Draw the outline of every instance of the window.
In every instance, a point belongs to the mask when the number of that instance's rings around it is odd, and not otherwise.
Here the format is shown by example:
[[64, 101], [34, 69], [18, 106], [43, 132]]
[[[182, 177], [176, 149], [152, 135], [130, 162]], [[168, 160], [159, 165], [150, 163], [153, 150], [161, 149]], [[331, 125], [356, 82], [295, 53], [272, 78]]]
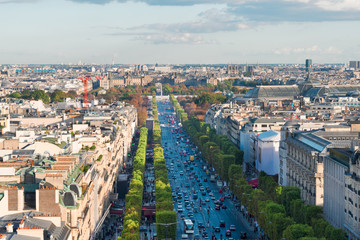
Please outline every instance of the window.
[[69, 212], [67, 212], [67, 222], [70, 223], [71, 221], [71, 213]]

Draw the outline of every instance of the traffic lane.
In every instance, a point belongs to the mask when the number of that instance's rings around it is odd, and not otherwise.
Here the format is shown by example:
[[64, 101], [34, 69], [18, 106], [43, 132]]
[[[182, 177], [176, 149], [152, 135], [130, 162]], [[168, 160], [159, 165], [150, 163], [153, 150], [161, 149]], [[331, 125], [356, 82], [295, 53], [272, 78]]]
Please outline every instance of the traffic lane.
[[[221, 233], [217, 233], [215, 234], [218, 238], [220, 234], [222, 234], [225, 239], [225, 231], [229, 228], [230, 224], [240, 225], [241, 226], [237, 226], [237, 231], [232, 233], [234, 239], [240, 238], [240, 230], [244, 229], [245, 232], [245, 227], [242, 226], [241, 222], [238, 218], [237, 214], [232, 214], [236, 210], [229, 200], [224, 203], [227, 204], [229, 208], [225, 210], [221, 209], [220, 211], [214, 210], [215, 204], [211, 199], [210, 204], [210, 213], [207, 218], [209, 218], [210, 228], [211, 232], [207, 231], [211, 237], [212, 231], [212, 226], [218, 227], [220, 220], [224, 220], [226, 224], [226, 229], [221, 229]], [[182, 150], [186, 147], [186, 143], [180, 141], [180, 145], [176, 145], [174, 139], [170, 136], [173, 135], [177, 136], [181, 134], [172, 134], [170, 128], [171, 127], [164, 127], [164, 134], [166, 140], [171, 140], [167, 142], [167, 147], [173, 147]], [[206, 219], [207, 211], [203, 206], [199, 213], [193, 213], [196, 220], [195, 225], [195, 233], [198, 232], [197, 225], [196, 223], [200, 221], [203, 223], [206, 223]], [[207, 182], [203, 182], [204, 186], [208, 186], [212, 190], [217, 200], [221, 195], [218, 191], [218, 187], [214, 184]], [[183, 176], [178, 176], [177, 181], [174, 181], [173, 185], [179, 186], [181, 187], [181, 183], [188, 182], [188, 183], [192, 181], [187, 177], [185, 177], [186, 172]], [[195, 172], [204, 177], [206, 175], [202, 169], [200, 168], [201, 166], [200, 162], [198, 162], [197, 166], [194, 166]], [[192, 185], [198, 193], [201, 187], [197, 185], [199, 184]], [[173, 153], [168, 157], [179, 157], [178, 151], [174, 151], [178, 154]], [[186, 170], [182, 162], [179, 170], [186, 171]], [[166, 123], [165, 116], [161, 121]], [[194, 152], [190, 151], [189, 154], [191, 154]], [[184, 209], [185, 214], [188, 212]], [[181, 188], [183, 192], [185, 189]], [[230, 214], [227, 214], [228, 211]], [[204, 213], [206, 210], [206, 214]]]
[[[190, 180], [189, 177], [185, 177], [185, 175], [178, 177], [181, 180], [176, 182], [178, 182], [177, 186], [182, 185], [180, 184], [186, 182], [191, 184], [193, 189], [197, 192], [200, 193], [200, 186], [196, 183]], [[195, 217], [199, 222], [199, 219], [202, 223], [206, 223], [205, 214], [205, 210], [203, 206], [202, 209], [199, 213], [194, 213]], [[179, 146], [180, 146], [181, 150], [182, 150], [186, 147], [185, 143], [181, 142]], [[165, 130], [164, 128], [165, 131], [163, 131], [165, 136], [171, 133], [169, 129]], [[201, 171], [198, 166], [200, 165], [200, 164], [197, 166], [195, 166], [195, 171], [193, 172], [197, 172]], [[178, 170], [186, 171], [185, 167], [181, 163], [181, 168]], [[210, 222], [210, 225], [214, 225], [214, 221], [212, 219]], [[221, 217], [219, 216], [217, 216], [218, 222], [222, 219]], [[214, 211], [214, 205], [210, 210], [211, 212]], [[206, 205], [213, 205], [213, 201]], [[174, 141], [173, 140], [171, 145], [176, 146], [174, 143]], [[191, 154], [194, 152], [189, 152], [187, 153]], [[200, 204], [198, 200], [197, 204]], [[217, 213], [216, 213], [216, 215], [220, 215]], [[223, 219], [224, 220], [226, 221], [226, 219]], [[184, 189], [181, 190], [184, 191]], [[168, 139], [170, 138], [169, 136]], [[199, 208], [200, 210], [200, 205]]]

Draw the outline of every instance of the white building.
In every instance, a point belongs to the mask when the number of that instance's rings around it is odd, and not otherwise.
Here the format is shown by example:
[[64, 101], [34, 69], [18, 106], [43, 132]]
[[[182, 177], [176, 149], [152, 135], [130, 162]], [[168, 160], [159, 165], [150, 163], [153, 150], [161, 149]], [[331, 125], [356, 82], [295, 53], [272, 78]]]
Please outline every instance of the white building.
[[324, 158], [324, 202], [323, 209], [324, 217], [329, 223], [335, 227], [344, 229], [345, 216], [344, 212], [345, 206], [344, 195], [345, 197], [345, 174], [349, 169], [349, 160], [351, 155], [351, 151], [347, 149], [338, 149], [330, 149], [330, 155]]
[[358, 148], [354, 153], [351, 159], [350, 163], [349, 170], [346, 174], [345, 179], [345, 198], [344, 196], [345, 202], [345, 207], [344, 211], [345, 213], [345, 221], [344, 225], [347, 232], [349, 236], [349, 239], [360, 239], [360, 195], [359, 197], [360, 189], [360, 152]]
[[257, 136], [256, 153], [256, 168], [258, 172], [263, 171], [269, 175], [274, 175], [279, 174], [279, 152], [280, 142], [281, 136], [280, 138], [280, 133], [276, 131], [271, 130], [266, 132], [261, 133]]

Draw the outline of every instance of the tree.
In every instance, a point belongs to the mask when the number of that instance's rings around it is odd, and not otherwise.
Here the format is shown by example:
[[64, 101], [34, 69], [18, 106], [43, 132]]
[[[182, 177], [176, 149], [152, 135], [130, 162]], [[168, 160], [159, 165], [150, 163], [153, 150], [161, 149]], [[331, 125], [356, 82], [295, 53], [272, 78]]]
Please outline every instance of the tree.
[[271, 239], [280, 239], [284, 230], [289, 226], [294, 223], [293, 219], [289, 217], [285, 217], [287, 216], [283, 213], [276, 213], [272, 215], [269, 218], [272, 223], [273, 227], [272, 235]]
[[322, 208], [317, 206], [310, 205], [306, 205], [305, 208], [305, 218], [306, 224], [311, 224], [313, 218], [320, 218], [320, 217], [322, 213]]
[[64, 92], [60, 90], [55, 90], [52, 94], [51, 92], [50, 98], [51, 96], [51, 102], [63, 102], [66, 97], [67, 97], [65, 93], [66, 92]]
[[9, 95], [9, 96], [13, 98], [21, 98], [22, 96], [19, 92], [15, 92]]
[[77, 97], [77, 95], [76, 91], [72, 90], [70, 90], [69, 92], [68, 90], [67, 96], [73, 99]]
[[302, 200], [301, 199], [298, 199], [291, 201], [290, 208], [290, 214], [297, 223], [305, 223], [305, 219], [304, 204]]
[[163, 94], [165, 95], [169, 95], [172, 91], [171, 86], [170, 88], [169, 84], [164, 84], [162, 87]]
[[261, 171], [259, 179], [259, 188], [263, 190], [267, 196], [268, 195], [273, 200], [275, 200], [276, 196], [276, 189], [278, 186], [278, 185], [272, 177], [267, 175], [265, 172]]
[[37, 100], [41, 100], [46, 104], [50, 102], [50, 98], [49, 96], [45, 91], [36, 89], [37, 90], [35, 90], [31, 92], [30, 93], [30, 99]]
[[283, 237], [287, 239], [285, 240], [296, 240], [305, 237], [313, 237], [314, 233], [313, 234], [313, 230], [310, 226], [303, 224], [295, 224], [287, 227], [283, 233]]
[[24, 89], [21, 94], [22, 94], [22, 98], [26, 99], [30, 99], [30, 90], [28, 89]]

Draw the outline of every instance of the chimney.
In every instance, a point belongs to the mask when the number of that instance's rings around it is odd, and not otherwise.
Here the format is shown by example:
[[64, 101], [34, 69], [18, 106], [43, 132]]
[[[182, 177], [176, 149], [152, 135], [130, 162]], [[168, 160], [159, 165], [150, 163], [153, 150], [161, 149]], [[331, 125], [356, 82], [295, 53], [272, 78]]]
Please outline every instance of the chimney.
[[7, 234], [8, 233], [12, 233], [13, 231], [13, 224], [10, 222], [9, 222], [6, 227]]

